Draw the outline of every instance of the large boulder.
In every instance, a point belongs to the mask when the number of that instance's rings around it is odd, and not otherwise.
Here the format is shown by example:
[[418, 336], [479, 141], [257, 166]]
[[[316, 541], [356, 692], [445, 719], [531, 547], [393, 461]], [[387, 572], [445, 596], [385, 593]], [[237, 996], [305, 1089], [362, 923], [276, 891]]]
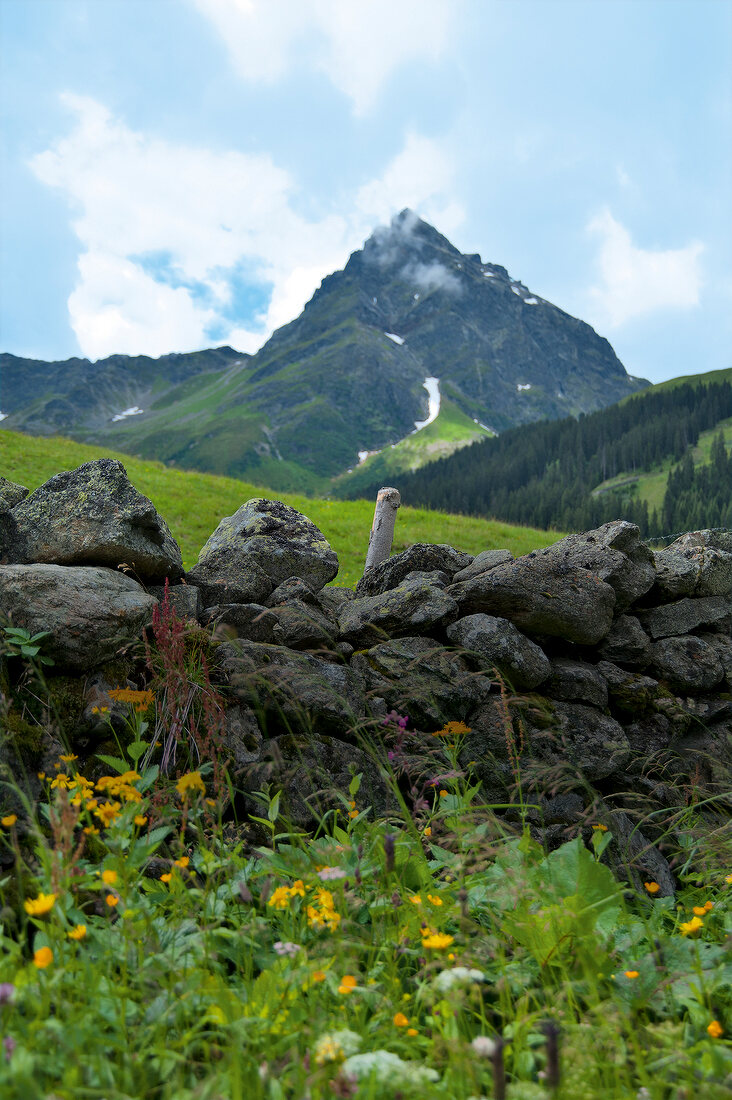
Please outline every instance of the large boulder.
[[43, 642], [43, 653], [54, 660], [57, 672], [82, 673], [99, 666], [112, 659], [119, 650], [139, 638], [143, 629], [151, 620], [157, 601], [132, 578], [106, 567], [61, 566], [49, 564], [19, 565], [0, 566], [0, 613], [17, 627], [21, 627], [33, 634], [43, 631], [50, 632]]
[[181, 553], [167, 526], [149, 499], [137, 491], [128, 479], [124, 466], [117, 460], [100, 459], [56, 475], [14, 506], [11, 513], [12, 525], [4, 551], [4, 561], [18, 564], [41, 563], [60, 565], [107, 565], [113, 567], [127, 565], [141, 581], [177, 580], [182, 574]]
[[651, 646], [651, 667], [661, 679], [666, 681], [674, 690], [691, 693], [709, 691], [717, 686], [724, 679], [724, 669], [715, 649], [707, 642], [696, 636], [662, 638]]
[[358, 648], [366, 648], [390, 637], [429, 632], [432, 628], [449, 622], [457, 616], [457, 604], [442, 588], [433, 583], [430, 574], [413, 573], [395, 588], [373, 596], [358, 597], [344, 604], [339, 615], [340, 638]]
[[528, 639], [509, 620], [483, 614], [475, 614], [460, 619], [446, 629], [447, 637], [455, 644], [470, 652], [482, 668], [489, 672], [494, 668], [515, 690], [531, 690], [547, 679], [551, 671], [549, 660], [538, 645]]
[[29, 491], [26, 487], [0, 476], [0, 513], [12, 509], [29, 495]]
[[240, 507], [233, 516], [224, 518], [201, 550], [198, 561], [188, 575], [189, 580], [201, 588], [205, 605], [232, 603], [263, 603], [282, 582], [298, 576], [316, 592], [336, 576], [338, 569], [337, 555], [317, 527], [297, 510], [279, 501], [253, 498]]
[[702, 626], [729, 632], [732, 609], [727, 598], [720, 596], [709, 596], [697, 598], [685, 598], [643, 611], [638, 611], [638, 618], [652, 639], [688, 634]]
[[356, 587], [356, 593], [358, 597], [378, 595], [396, 587], [412, 572], [427, 572], [440, 571], [446, 573], [449, 580], [457, 572], [469, 566], [473, 560], [472, 556], [457, 550], [446, 544], [429, 544], [415, 543], [400, 553], [371, 567], [359, 581]]
[[535, 551], [515, 561], [498, 565], [487, 572], [448, 587], [447, 593], [458, 603], [461, 615], [484, 613], [508, 619], [521, 630], [531, 634], [554, 636], [579, 644], [596, 644], [607, 634], [611, 626], [616, 599], [614, 589], [595, 573], [583, 567], [574, 567], [546, 551]]
[[621, 613], [650, 589], [655, 581], [656, 573], [652, 552], [641, 540], [638, 526], [624, 521], [612, 521], [595, 530], [571, 535], [541, 552], [557, 564], [571, 569], [580, 568], [589, 570], [612, 587], [616, 596], [615, 613]]
[[630, 755], [630, 745], [622, 726], [614, 719], [588, 705], [572, 702], [553, 702], [537, 722], [538, 711], [530, 707], [523, 713], [531, 753], [546, 763], [560, 766], [565, 775], [592, 782], [605, 779], [612, 774], [622, 773]]
[[598, 654], [604, 659], [617, 664], [642, 667], [648, 662], [650, 654], [650, 639], [642, 627], [638, 618], [633, 615], [626, 614], [616, 617], [610, 630], [598, 647]]
[[656, 598], [656, 602], [676, 599], [682, 596], [722, 596], [728, 599], [732, 593], [732, 532], [705, 530], [683, 534], [666, 548], [654, 554], [657, 576], [655, 585], [651, 595]]

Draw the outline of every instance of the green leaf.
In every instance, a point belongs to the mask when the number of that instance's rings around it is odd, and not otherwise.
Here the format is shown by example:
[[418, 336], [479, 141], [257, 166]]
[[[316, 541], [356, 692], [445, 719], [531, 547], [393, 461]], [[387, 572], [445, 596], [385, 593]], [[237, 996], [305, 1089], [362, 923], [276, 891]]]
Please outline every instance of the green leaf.
[[128, 762], [118, 757], [110, 756], [103, 754], [96, 754], [98, 759], [109, 767], [114, 769], [120, 775], [129, 770], [128, 766]]
[[141, 740], [137, 740], [129, 745], [126, 750], [131, 760], [136, 764], [143, 755], [149, 746], [149, 743]]
[[278, 791], [275, 796], [271, 800], [267, 812], [268, 820], [273, 823], [277, 820], [279, 813], [279, 808], [281, 795], [281, 791]]

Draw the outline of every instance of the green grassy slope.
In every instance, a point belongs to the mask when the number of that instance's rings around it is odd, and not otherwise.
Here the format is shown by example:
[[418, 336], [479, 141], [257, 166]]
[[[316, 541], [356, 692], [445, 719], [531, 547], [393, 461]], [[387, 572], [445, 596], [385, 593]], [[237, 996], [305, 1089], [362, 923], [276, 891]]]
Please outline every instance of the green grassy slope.
[[[97, 458], [108, 457], [122, 461], [133, 484], [153, 502], [182, 548], [185, 567], [193, 566], [201, 547], [224, 516], [231, 515], [251, 496], [274, 496], [271, 490], [226, 477], [172, 469], [156, 462], [142, 460], [112, 452], [101, 446], [81, 444], [55, 437], [42, 439], [0, 430], [0, 474], [33, 490], [55, 474]], [[562, 534], [403, 506], [398, 515], [394, 544], [395, 554], [415, 542], [447, 543], [474, 555], [489, 548], [507, 548], [517, 556], [556, 541]], [[372, 501], [339, 501], [312, 499], [297, 495], [277, 493], [276, 497], [303, 512], [323, 531], [338, 555], [341, 567], [336, 583], [352, 587], [361, 576], [373, 514]]]

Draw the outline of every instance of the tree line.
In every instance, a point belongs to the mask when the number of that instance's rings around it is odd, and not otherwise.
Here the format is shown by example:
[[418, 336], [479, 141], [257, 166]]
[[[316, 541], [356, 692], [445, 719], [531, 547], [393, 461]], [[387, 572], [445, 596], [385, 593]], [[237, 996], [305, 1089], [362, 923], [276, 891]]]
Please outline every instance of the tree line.
[[[732, 525], [732, 469], [721, 431], [715, 439], [709, 464], [695, 469], [690, 452], [702, 431], [708, 430], [732, 414], [732, 384], [724, 381], [693, 385], [689, 383], [639, 395], [607, 409], [557, 421], [544, 421], [508, 430], [497, 437], [483, 440], [400, 478], [399, 485], [404, 503], [547, 529], [585, 530], [620, 517], [638, 524], [644, 537], [658, 537], [676, 531]], [[673, 460], [662, 509], [649, 512], [646, 501], [637, 500], [636, 476], [669, 458]], [[603, 481], [623, 475], [617, 486], [594, 492]]]

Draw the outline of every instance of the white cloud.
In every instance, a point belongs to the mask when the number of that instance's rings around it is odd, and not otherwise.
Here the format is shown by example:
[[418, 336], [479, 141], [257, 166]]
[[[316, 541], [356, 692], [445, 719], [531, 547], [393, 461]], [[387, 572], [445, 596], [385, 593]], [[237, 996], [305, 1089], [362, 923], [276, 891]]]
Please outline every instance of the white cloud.
[[598, 326], [616, 328], [635, 317], [663, 308], [688, 308], [698, 305], [702, 279], [700, 258], [704, 247], [700, 242], [693, 242], [683, 248], [671, 250], [644, 250], [634, 245], [628, 231], [606, 208], [588, 224], [588, 231], [601, 239], [598, 260], [599, 282], [588, 291], [592, 313]]
[[404, 63], [420, 58], [437, 59], [443, 53], [455, 20], [455, 5], [446, 0], [268, 0], [192, 0], [196, 7], [211, 22], [226, 44], [238, 73], [247, 80], [274, 83], [295, 64], [306, 65], [325, 74], [337, 88], [351, 99], [355, 113], [362, 115], [372, 107], [384, 83]]
[[[255, 351], [274, 329], [296, 317], [325, 275], [341, 266], [377, 224], [409, 204], [430, 218], [441, 211], [448, 223], [459, 218], [461, 209], [447, 199], [453, 178], [449, 155], [436, 143], [410, 134], [401, 152], [385, 167], [382, 176], [361, 186], [344, 213], [332, 212], [310, 221], [294, 209], [295, 181], [267, 155], [254, 155], [178, 145], [131, 130], [93, 99], [68, 95], [63, 100], [74, 113], [75, 123], [68, 134], [31, 160], [31, 166], [39, 180], [64, 192], [73, 212], [73, 227], [81, 243], [77, 285], [68, 302], [71, 322], [84, 354], [95, 358], [116, 352], [158, 354], [227, 343], [243, 351]], [[271, 287], [270, 301], [260, 316], [228, 319], [237, 273], [244, 264], [254, 285]]]

